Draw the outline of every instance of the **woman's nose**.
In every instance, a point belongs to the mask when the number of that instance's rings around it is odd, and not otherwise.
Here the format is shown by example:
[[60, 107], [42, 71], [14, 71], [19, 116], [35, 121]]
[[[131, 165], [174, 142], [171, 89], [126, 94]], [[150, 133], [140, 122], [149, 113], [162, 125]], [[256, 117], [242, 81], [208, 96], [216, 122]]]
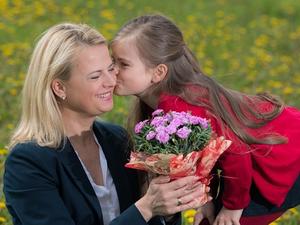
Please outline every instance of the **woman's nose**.
[[116, 72], [112, 73], [113, 72], [108, 72], [106, 75], [105, 83], [103, 83], [107, 86], [111, 86], [109, 87], [114, 86], [116, 85]]
[[118, 75], [120, 71], [118, 64], [115, 64], [115, 71], [116, 75]]

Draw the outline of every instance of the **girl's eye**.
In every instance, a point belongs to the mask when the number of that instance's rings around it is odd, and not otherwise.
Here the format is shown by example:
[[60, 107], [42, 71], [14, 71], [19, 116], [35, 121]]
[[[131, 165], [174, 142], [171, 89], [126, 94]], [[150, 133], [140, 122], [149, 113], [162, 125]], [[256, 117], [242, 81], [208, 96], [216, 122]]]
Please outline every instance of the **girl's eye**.
[[119, 65], [121, 67], [128, 67], [129, 65], [129, 64], [122, 62], [120, 62]]

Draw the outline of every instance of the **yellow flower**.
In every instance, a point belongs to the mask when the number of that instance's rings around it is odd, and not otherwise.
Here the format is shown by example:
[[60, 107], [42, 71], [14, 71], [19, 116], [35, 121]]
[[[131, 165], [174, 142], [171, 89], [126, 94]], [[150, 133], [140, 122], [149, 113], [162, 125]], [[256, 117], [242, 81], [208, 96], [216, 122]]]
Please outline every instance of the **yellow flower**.
[[2, 223], [7, 221], [5, 217], [0, 216], [0, 222]]
[[216, 12], [216, 16], [220, 18], [223, 17], [224, 17], [225, 14], [223, 13], [225, 12], [220, 10]]
[[5, 28], [5, 24], [0, 22], [0, 30], [3, 30]]
[[107, 6], [109, 3], [109, 1], [107, 0], [101, 0], [100, 2], [102, 6]]
[[208, 75], [212, 75], [213, 73], [213, 69], [210, 67], [207, 66], [203, 68], [204, 72]]
[[14, 127], [14, 125], [10, 123], [9, 124], [8, 123], [6, 127], [9, 129], [13, 129]]
[[106, 9], [101, 11], [100, 16], [108, 20], [113, 20], [115, 17], [115, 12], [113, 10], [109, 9]]
[[[6, 206], [4, 202], [0, 202], [0, 209], [2, 209], [6, 208]], [[0, 149], [0, 151], [1, 151], [5, 150], [7, 153], [7, 150], [5, 149]]]
[[41, 16], [45, 14], [45, 10], [44, 5], [40, 2], [34, 2], [34, 11], [36, 16]]
[[283, 90], [283, 94], [288, 95], [293, 93], [294, 91], [292, 87], [287, 86], [287, 88], [286, 86]]
[[187, 210], [183, 212], [183, 216], [186, 218], [190, 217], [194, 217], [195, 213], [196, 215], [196, 210], [190, 209], [191, 210]]
[[187, 16], [187, 22], [190, 23], [196, 23], [197, 19], [195, 16], [196, 15], [191, 15]]
[[255, 68], [256, 64], [256, 58], [252, 57], [247, 57], [246, 59], [246, 63], [249, 68]]
[[13, 88], [9, 90], [10, 95], [15, 96], [17, 95], [17, 90], [14, 88]]
[[[8, 150], [6, 149], [0, 149], [0, 156], [7, 155], [8, 154]], [[2, 206], [0, 205], [0, 210]], [[4, 207], [5, 209], [5, 204]], [[0, 203], [1, 204], [1, 201]]]
[[0, 0], [0, 11], [4, 12], [5, 11], [7, 10], [7, 0]]
[[7, 45], [3, 45], [2, 48], [2, 52], [4, 56], [8, 57], [12, 55], [14, 50], [14, 46], [11, 44], [5, 44]]
[[194, 217], [191, 217], [187, 218], [188, 223], [191, 224], [194, 222]]
[[260, 35], [255, 41], [255, 45], [259, 47], [261, 47], [266, 46], [269, 41], [269, 37], [267, 35], [263, 34], [264, 35]]
[[277, 89], [282, 87], [282, 83], [278, 81], [271, 80], [267, 82], [267, 85], [273, 88], [276, 88]]
[[296, 74], [294, 78], [293, 77], [293, 82], [297, 84], [300, 84], [300, 74]]
[[294, 215], [298, 215], [299, 213], [297, 209], [295, 208], [291, 208], [289, 211], [293, 213]]

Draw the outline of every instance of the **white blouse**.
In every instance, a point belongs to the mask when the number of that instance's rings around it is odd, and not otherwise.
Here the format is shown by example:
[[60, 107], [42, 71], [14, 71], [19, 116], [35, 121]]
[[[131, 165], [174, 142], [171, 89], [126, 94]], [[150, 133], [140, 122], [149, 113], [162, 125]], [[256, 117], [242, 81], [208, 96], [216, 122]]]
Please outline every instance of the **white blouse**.
[[102, 211], [103, 221], [104, 225], [107, 225], [115, 218], [120, 214], [120, 209], [119, 202], [115, 186], [112, 177], [108, 168], [106, 159], [101, 147], [96, 137], [94, 136], [96, 142], [99, 147], [99, 153], [100, 161], [103, 177], [104, 186], [98, 185], [93, 181], [93, 179], [83, 163], [80, 158], [78, 154], [77, 155], [81, 163], [90, 182], [94, 190], [99, 202]]

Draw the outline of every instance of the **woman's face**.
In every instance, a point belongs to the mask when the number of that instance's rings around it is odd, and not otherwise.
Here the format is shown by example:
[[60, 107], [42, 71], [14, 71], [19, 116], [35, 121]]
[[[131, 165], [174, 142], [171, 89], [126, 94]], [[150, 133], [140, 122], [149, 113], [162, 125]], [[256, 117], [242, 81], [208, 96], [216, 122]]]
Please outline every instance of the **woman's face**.
[[122, 40], [124, 41], [114, 43], [112, 46], [112, 54], [117, 66], [118, 66], [117, 83], [114, 92], [117, 95], [132, 95], [141, 96], [152, 84], [153, 69], [146, 68], [145, 64], [141, 60], [136, 47], [130, 40]]
[[104, 112], [110, 111], [113, 107], [113, 93], [116, 83], [116, 71], [107, 47], [104, 43], [100, 45], [84, 47], [82, 49], [77, 55], [72, 69], [70, 79], [65, 84], [66, 100], [63, 101], [63, 106], [67, 109], [76, 112], [85, 116], [97, 116]]

